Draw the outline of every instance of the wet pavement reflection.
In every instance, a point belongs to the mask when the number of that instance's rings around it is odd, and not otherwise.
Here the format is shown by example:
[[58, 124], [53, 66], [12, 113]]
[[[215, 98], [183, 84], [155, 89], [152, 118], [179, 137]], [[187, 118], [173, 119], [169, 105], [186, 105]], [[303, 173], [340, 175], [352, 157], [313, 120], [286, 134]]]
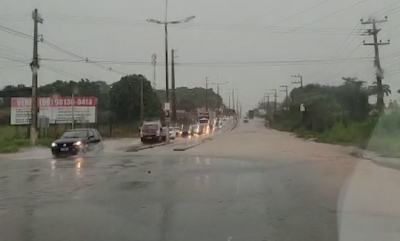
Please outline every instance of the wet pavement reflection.
[[[292, 205], [294, 209], [300, 203], [289, 197], [285, 197], [297, 182], [288, 183], [287, 175], [297, 172], [307, 174], [313, 171], [318, 173], [318, 168], [305, 165], [281, 168], [283, 164], [272, 161], [267, 162], [192, 156], [157, 156], [143, 155], [138, 154], [129, 156], [102, 156], [74, 157], [62, 159], [47, 159], [27, 161], [0, 161], [0, 228], [0, 240], [167, 240], [229, 240], [270, 240], [271, 235], [283, 234], [287, 230], [276, 221], [288, 215], [286, 208]], [[309, 201], [306, 192], [317, 196], [317, 190], [313, 191], [302, 189], [296, 198], [302, 201]], [[325, 218], [326, 223], [335, 226], [336, 218]], [[299, 182], [304, 181], [302, 175], [296, 175]], [[299, 210], [308, 208], [299, 206]]]

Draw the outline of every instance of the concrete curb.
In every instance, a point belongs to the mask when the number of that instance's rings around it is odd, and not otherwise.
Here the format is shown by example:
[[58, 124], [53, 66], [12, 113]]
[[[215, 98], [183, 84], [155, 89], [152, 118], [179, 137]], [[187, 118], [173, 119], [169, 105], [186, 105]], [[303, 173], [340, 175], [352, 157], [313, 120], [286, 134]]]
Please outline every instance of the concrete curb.
[[160, 143], [156, 144], [140, 146], [136, 146], [130, 147], [125, 150], [125, 152], [137, 152], [141, 150], [149, 149], [161, 146], [164, 146], [168, 144], [166, 143]]
[[193, 148], [202, 144], [203, 142], [204, 144], [204, 141], [200, 141], [200, 142], [195, 143], [186, 147], [174, 148], [173, 151], [185, 151], [189, 149]]
[[214, 139], [212, 137], [208, 137], [204, 139], [191, 145], [184, 147], [182, 147], [174, 148], [173, 151], [185, 151], [200, 145], [206, 142], [206, 141], [210, 141]]

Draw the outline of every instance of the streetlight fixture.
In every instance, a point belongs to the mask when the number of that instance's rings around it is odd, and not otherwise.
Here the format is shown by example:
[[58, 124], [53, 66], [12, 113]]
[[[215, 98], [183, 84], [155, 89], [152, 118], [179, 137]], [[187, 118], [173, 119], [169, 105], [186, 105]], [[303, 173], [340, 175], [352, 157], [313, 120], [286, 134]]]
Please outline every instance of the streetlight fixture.
[[160, 24], [164, 25], [165, 31], [165, 61], [166, 81], [166, 106], [168, 106], [166, 122], [167, 126], [167, 129], [166, 142], [169, 143], [169, 124], [170, 120], [169, 111], [169, 90], [168, 69], [168, 25], [185, 23], [190, 21], [194, 19], [195, 17], [196, 16], [191, 16], [181, 20], [175, 21], [167, 21], [168, 5], [168, 0], [166, 0], [165, 19], [164, 21], [161, 21], [153, 19], [147, 19], [147, 22], [156, 24]]

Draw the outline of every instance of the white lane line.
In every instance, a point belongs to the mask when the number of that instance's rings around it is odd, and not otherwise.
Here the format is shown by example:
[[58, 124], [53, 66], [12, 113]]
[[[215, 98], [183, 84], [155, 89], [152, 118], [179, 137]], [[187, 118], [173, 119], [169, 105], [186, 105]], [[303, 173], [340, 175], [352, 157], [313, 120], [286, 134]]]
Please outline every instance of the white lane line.
[[227, 240], [227, 241], [231, 241], [232, 237], [230, 235]]

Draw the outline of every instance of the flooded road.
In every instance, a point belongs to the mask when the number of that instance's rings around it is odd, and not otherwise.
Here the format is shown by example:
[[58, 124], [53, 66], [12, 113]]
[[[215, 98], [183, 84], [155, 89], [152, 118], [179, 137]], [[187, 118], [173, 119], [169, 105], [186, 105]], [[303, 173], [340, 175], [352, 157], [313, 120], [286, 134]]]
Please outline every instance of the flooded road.
[[[336, 148], [302, 141], [283, 133], [263, 129], [262, 124], [254, 122], [247, 125], [242, 124], [234, 131], [225, 133], [197, 147], [184, 152], [174, 152], [172, 146], [164, 146], [135, 153], [107, 153], [103, 155], [56, 159], [45, 157], [28, 160], [0, 160], [0, 240], [44, 240], [169, 240], [173, 241], [206, 240], [353, 240], [355, 233], [347, 232], [345, 236], [339, 234], [340, 224], [354, 225], [344, 214], [338, 215], [339, 210], [350, 210], [355, 204], [361, 204], [371, 175], [360, 175], [366, 171], [388, 174], [365, 161], [349, 157]], [[380, 178], [371, 181], [384, 183]]]

